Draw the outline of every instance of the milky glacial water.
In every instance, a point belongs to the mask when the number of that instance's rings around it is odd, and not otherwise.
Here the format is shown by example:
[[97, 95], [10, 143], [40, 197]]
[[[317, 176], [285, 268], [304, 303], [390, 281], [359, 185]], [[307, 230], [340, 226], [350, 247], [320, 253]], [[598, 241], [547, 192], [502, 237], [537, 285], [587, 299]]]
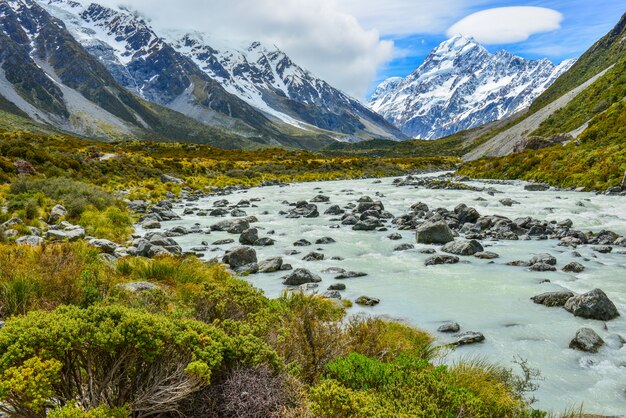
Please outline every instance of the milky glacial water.
[[[577, 249], [584, 258], [573, 258], [572, 249], [558, 246], [557, 240], [531, 241], [482, 241], [485, 250], [495, 252], [502, 256], [492, 262], [464, 256], [460, 264], [424, 267], [427, 256], [416, 251], [426, 246], [417, 245], [415, 250], [394, 253], [393, 248], [403, 243], [415, 244], [414, 232], [397, 230], [391, 224], [388, 232], [353, 231], [349, 225], [331, 230], [333, 216], [322, 214], [330, 204], [343, 206], [365, 195], [381, 200], [388, 211], [397, 216], [407, 212], [413, 203], [424, 202], [432, 209], [439, 207], [450, 209], [461, 203], [474, 207], [483, 215], [498, 214], [512, 218], [528, 216], [544, 220], [573, 220], [575, 229], [596, 231], [607, 229], [626, 235], [626, 198], [560, 191], [534, 192], [524, 191], [522, 182], [491, 185], [504, 193], [491, 196], [484, 192], [436, 190], [396, 187], [389, 178], [379, 183], [367, 180], [296, 184], [253, 189], [226, 196], [217, 196], [179, 205], [174, 210], [181, 215], [185, 205], [211, 209], [214, 201], [226, 198], [234, 205], [241, 199], [258, 198], [257, 207], [242, 209], [260, 219], [255, 225], [261, 238], [274, 229], [275, 246], [256, 248], [259, 260], [279, 256], [296, 268], [306, 268], [321, 276], [320, 294], [336, 281], [334, 275], [321, 273], [327, 268], [336, 267], [368, 273], [366, 277], [344, 280], [348, 290], [342, 292], [342, 298], [353, 300], [362, 295], [380, 298], [380, 304], [372, 308], [350, 308], [351, 315], [362, 312], [391, 317], [430, 331], [444, 343], [453, 338], [436, 332], [443, 321], [452, 320], [458, 322], [464, 331], [480, 331], [487, 337], [483, 343], [458, 348], [445, 358], [446, 362], [477, 356], [512, 367], [515, 357], [527, 359], [530, 366], [541, 370], [543, 378], [535, 395], [538, 399], [536, 407], [557, 412], [582, 404], [587, 412], [608, 415], [626, 415], [626, 345], [620, 349], [604, 346], [597, 354], [589, 354], [567, 348], [579, 327], [591, 327], [604, 339], [613, 333], [626, 337], [626, 248], [615, 248], [613, 254], [598, 254], [585, 245]], [[581, 293], [600, 287], [616, 305], [622, 316], [606, 323], [578, 318], [561, 308], [550, 308], [532, 303], [531, 296], [564, 288]], [[290, 210], [282, 201], [309, 200], [319, 193], [332, 197], [329, 203], [318, 203], [320, 218], [287, 219], [277, 212]], [[202, 243], [234, 237], [236, 242], [204, 255], [206, 259], [221, 257], [227, 248], [238, 245], [237, 236], [222, 231], [175, 238], [185, 251]], [[537, 253], [550, 253], [558, 258], [558, 272], [529, 272], [525, 267], [505, 266], [505, 262], [529, 259]], [[244, 278], [271, 297], [277, 297], [285, 290], [281, 278], [286, 272], [254, 275]], [[190, 215], [179, 221], [163, 222], [163, 230], [180, 225], [190, 227], [197, 223], [207, 227], [223, 219]], [[293, 247], [292, 243], [303, 238], [312, 242], [321, 237], [333, 237], [337, 243], [321, 246]], [[564, 273], [559, 270], [573, 259], [587, 267], [582, 274]], [[303, 256], [319, 247], [326, 256], [326, 261], [302, 262]], [[511, 207], [502, 206], [498, 201], [507, 196], [522, 203]], [[386, 236], [398, 231], [404, 239], [392, 242]], [[303, 252], [290, 257], [285, 253], [293, 248]], [[329, 260], [334, 256], [344, 257], [343, 261]], [[474, 201], [478, 196], [485, 198], [486, 202]], [[467, 184], [482, 186], [478, 181]]]

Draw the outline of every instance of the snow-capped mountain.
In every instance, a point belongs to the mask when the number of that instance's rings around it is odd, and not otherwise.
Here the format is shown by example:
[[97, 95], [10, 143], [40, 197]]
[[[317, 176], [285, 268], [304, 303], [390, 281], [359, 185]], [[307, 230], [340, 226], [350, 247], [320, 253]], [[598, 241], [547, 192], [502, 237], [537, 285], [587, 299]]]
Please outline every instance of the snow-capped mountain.
[[172, 45], [180, 52], [193, 59], [196, 64], [212, 78], [216, 80], [229, 92], [236, 95], [255, 107], [287, 123], [299, 125], [305, 123], [324, 129], [348, 133], [355, 133], [365, 131], [372, 135], [390, 138], [401, 138], [402, 134], [377, 114], [369, 110], [358, 101], [333, 87], [296, 64], [282, 51], [276, 47], [268, 48], [256, 41], [248, 45], [233, 46], [232, 42], [227, 42], [199, 33], [178, 34], [172, 33]]
[[147, 100], [166, 106], [208, 124], [232, 125], [233, 118], [254, 127], [269, 131], [270, 119], [276, 123], [293, 125], [302, 130], [315, 131], [321, 129], [338, 133], [337, 138], [350, 140], [358, 137], [371, 137], [404, 138], [403, 134], [383, 118], [356, 100], [340, 92], [296, 65], [287, 55], [276, 49], [268, 49], [257, 43], [241, 48], [225, 47], [222, 42], [212, 46], [199, 34], [164, 35], [155, 31], [146, 21], [132, 11], [122, 8], [110, 8], [94, 3], [85, 3], [68, 0], [37, 0], [49, 13], [63, 21], [73, 35], [87, 51], [103, 63], [120, 84]]
[[405, 78], [391, 78], [380, 84], [370, 99], [370, 108], [379, 113], [405, 133], [413, 137], [423, 139], [433, 139], [449, 135], [507, 117], [526, 108], [562, 74], [574, 64], [576, 60], [567, 60], [557, 66], [547, 59], [537, 60], [527, 60], [503, 50], [492, 54], [471, 38], [458, 35], [441, 44], [430, 53], [421, 66]]

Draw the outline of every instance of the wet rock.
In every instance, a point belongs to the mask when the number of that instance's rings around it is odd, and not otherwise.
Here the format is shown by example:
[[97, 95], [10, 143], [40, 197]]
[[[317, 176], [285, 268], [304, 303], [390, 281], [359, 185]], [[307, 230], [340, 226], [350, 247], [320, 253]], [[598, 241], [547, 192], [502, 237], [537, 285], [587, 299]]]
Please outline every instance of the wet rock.
[[127, 206], [129, 210], [140, 213], [143, 213], [147, 211], [148, 206], [148, 202], [144, 200], [135, 200], [128, 202]]
[[387, 238], [391, 240], [398, 240], [402, 239], [402, 235], [398, 233], [393, 233], [387, 236]]
[[270, 273], [275, 272], [281, 270], [283, 263], [283, 259], [280, 257], [274, 257], [262, 261], [258, 263], [258, 273]]
[[524, 186], [524, 190], [529, 191], [545, 191], [549, 189], [551, 187], [547, 184], [543, 183], [531, 183]]
[[35, 247], [43, 244], [45, 241], [44, 239], [38, 236], [30, 235], [26, 236], [25, 236], [18, 238], [15, 242], [19, 245], [28, 245], [32, 247]]
[[374, 306], [380, 303], [380, 299], [370, 297], [366, 296], [361, 296], [355, 300], [355, 303], [362, 306]]
[[183, 226], [177, 226], [173, 228], [167, 231], [166, 231], [165, 235], [169, 237], [177, 237], [187, 235], [191, 232], [188, 229]]
[[544, 262], [537, 262], [539, 263], [532, 264], [529, 268], [530, 271], [539, 272], [552, 272], [556, 271], [556, 267], [552, 265], [548, 264]]
[[530, 265], [541, 263], [547, 264], [553, 266], [557, 265], [557, 258], [549, 254], [538, 254], [531, 258], [530, 263]]
[[230, 213], [231, 216], [234, 217], [246, 217], [247, 215], [248, 214], [244, 211], [240, 209], [233, 209]]
[[564, 306], [566, 310], [579, 317], [607, 321], [613, 319], [619, 316], [617, 309], [614, 304], [602, 290], [598, 289], [596, 289], [584, 294], [575, 296], [569, 299]]
[[456, 333], [460, 331], [460, 325], [455, 322], [449, 321], [444, 323], [439, 327], [438, 327], [437, 331], [443, 333]]
[[220, 199], [222, 200], [218, 200], [213, 203], [213, 207], [218, 208], [224, 208], [228, 206], [229, 205], [229, 201], [225, 199]]
[[457, 335], [455, 340], [452, 344], [455, 346], [460, 346], [472, 344], [479, 343], [485, 340], [484, 335], [479, 332], [469, 331], [462, 334]]
[[583, 272], [585, 268], [583, 265], [577, 262], [570, 262], [565, 266], [563, 267], [562, 271], [566, 272], [579, 273]]
[[297, 203], [295, 208], [289, 211], [287, 218], [298, 218], [302, 217], [309, 218], [314, 218], [319, 216], [318, 208], [315, 204], [311, 204], [305, 201], [302, 201]]
[[322, 281], [320, 277], [306, 269], [298, 268], [288, 275], [283, 277], [283, 285], [290, 286], [298, 286], [309, 283], [318, 283]]
[[345, 210], [341, 209], [342, 208], [338, 205], [331, 205], [324, 213], [324, 214], [329, 215], [341, 215], [345, 213]]
[[308, 246], [312, 245], [312, 243], [305, 239], [301, 239], [293, 243], [293, 245], [298, 247], [298, 246], [302, 247], [304, 246]]
[[353, 225], [352, 229], [356, 231], [372, 231], [381, 226], [382, 226], [381, 222], [377, 219], [373, 218], [367, 218], [367, 219], [359, 221], [355, 224]]
[[523, 267], [527, 267], [531, 265], [530, 263], [526, 261], [516, 260], [517, 261], [507, 262], [506, 265], [510, 266]]
[[342, 219], [342, 225], [348, 225], [346, 226], [355, 225], [359, 222], [359, 219], [354, 216], [350, 215]]
[[417, 251], [421, 254], [435, 254], [436, 252], [436, 250], [432, 248], [424, 248]]
[[589, 328], [580, 328], [577, 332], [574, 338], [570, 343], [569, 348], [578, 350], [586, 352], [595, 353], [604, 345], [604, 342], [600, 336], [593, 330]]
[[598, 247], [592, 247], [593, 251], [604, 254], [607, 254], [612, 252], [613, 248], [609, 246], [602, 246]]
[[331, 244], [336, 242], [333, 238], [329, 237], [324, 237], [317, 240], [316, 240], [315, 244], [318, 245], [324, 245]]
[[226, 231], [233, 234], [240, 234], [251, 227], [249, 223], [246, 219], [229, 219], [216, 223], [209, 228], [213, 231]]
[[506, 199], [501, 199], [499, 202], [504, 206], [510, 207], [514, 205], [515, 204], [519, 204], [521, 203], [510, 198], [504, 198]]
[[414, 245], [406, 243], [405, 243], [395, 247], [393, 251], [399, 252], [400, 251], [405, 251], [414, 249]]
[[476, 209], [468, 207], [464, 204], [459, 204], [454, 210], [460, 226], [466, 223], [474, 224], [480, 217], [480, 215]]
[[354, 278], [363, 277], [367, 276], [367, 273], [362, 272], [346, 271], [335, 276], [335, 279], [339, 280], [346, 279]]
[[234, 243], [236, 241], [233, 239], [229, 238], [227, 239], [217, 240], [213, 242], [212, 241], [212, 245], [216, 245], [217, 246], [222, 245], [226, 245]]
[[248, 228], [242, 232], [239, 238], [239, 242], [243, 245], [253, 245], [259, 238], [258, 233], [258, 229], [256, 228]]
[[317, 252], [312, 252], [308, 254], [302, 259], [305, 261], [319, 261], [324, 260], [325, 257], [324, 254]]
[[333, 290], [342, 291], [346, 289], [346, 285], [343, 283], [337, 283], [330, 285], [328, 288], [328, 290]]
[[436, 255], [426, 259], [425, 264], [427, 266], [437, 265], [450, 264], [454, 264], [459, 263], [460, 259], [456, 256], [446, 255]]
[[322, 294], [322, 297], [330, 299], [334, 299], [341, 300], [342, 298], [340, 292], [336, 290], [330, 290]]
[[262, 237], [264, 238], [260, 238], [254, 242], [253, 246], [272, 246], [275, 244], [275, 240], [272, 239], [267, 237]]
[[346, 272], [346, 270], [342, 268], [338, 267], [331, 267], [322, 271], [322, 273], [329, 274], [341, 274]]
[[476, 258], [490, 260], [494, 259], [499, 258], [499, 255], [493, 252], [485, 251], [481, 252], [479, 252], [473, 255], [476, 257]]
[[49, 216], [48, 223], [55, 223], [57, 222], [66, 216], [68, 212], [67, 211], [65, 207], [59, 204], [56, 204], [52, 209]]
[[569, 299], [575, 296], [573, 292], [569, 291], [559, 291], [557, 292], [548, 292], [532, 297], [531, 299], [534, 303], [543, 305], [549, 307], [560, 307], [564, 306]]
[[153, 220], [148, 220], [142, 223], [142, 227], [145, 229], [149, 230], [150, 229], [160, 229], [161, 227], [161, 223], [156, 220], [152, 219]]
[[445, 244], [454, 240], [453, 233], [445, 222], [440, 221], [438, 222], [426, 222], [418, 227], [416, 233], [416, 239], [418, 243], [425, 244]]
[[225, 263], [229, 265], [232, 269], [236, 269], [253, 263], [257, 263], [257, 256], [256, 252], [253, 248], [246, 246], [240, 246], [228, 250], [222, 260]]
[[310, 202], [315, 203], [325, 203], [330, 201], [330, 197], [323, 195], [319, 194], [314, 197], [314, 198], [310, 200]]
[[478, 241], [474, 240], [470, 240], [468, 241], [453, 241], [448, 243], [443, 246], [442, 251], [453, 254], [465, 256], [473, 255], [480, 252], [484, 251], [484, 249]]
[[232, 269], [236, 272], [240, 274], [245, 275], [256, 274], [258, 271], [258, 264], [256, 263], [251, 263]]

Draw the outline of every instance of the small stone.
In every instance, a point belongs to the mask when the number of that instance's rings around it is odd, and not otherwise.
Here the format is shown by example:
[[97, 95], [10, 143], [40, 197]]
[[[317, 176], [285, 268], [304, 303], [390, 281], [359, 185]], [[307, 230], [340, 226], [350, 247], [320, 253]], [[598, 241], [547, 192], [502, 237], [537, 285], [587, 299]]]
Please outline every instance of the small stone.
[[585, 268], [582, 264], [575, 262], [571, 262], [564, 266], [562, 270], [565, 272], [568, 272], [579, 273], [583, 272]]
[[437, 331], [443, 333], [456, 333], [460, 331], [460, 325], [455, 322], [449, 321], [444, 323], [439, 327], [438, 327]]

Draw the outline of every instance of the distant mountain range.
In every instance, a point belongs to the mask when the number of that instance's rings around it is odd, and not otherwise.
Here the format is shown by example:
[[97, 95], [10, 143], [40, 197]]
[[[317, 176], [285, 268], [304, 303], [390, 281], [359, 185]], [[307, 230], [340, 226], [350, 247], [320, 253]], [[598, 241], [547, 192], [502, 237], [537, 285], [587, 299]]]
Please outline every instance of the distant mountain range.
[[430, 53], [423, 63], [411, 74], [405, 78], [391, 78], [380, 84], [370, 99], [370, 107], [411, 137], [422, 139], [434, 139], [450, 135], [460, 131], [480, 126], [493, 121], [502, 119], [525, 109], [559, 77], [574, 64], [576, 60], [567, 60], [556, 67], [550, 60], [527, 60], [502, 50], [493, 55], [471, 38], [458, 35], [442, 43]]
[[205, 143], [227, 148], [255, 148], [269, 146], [317, 149], [340, 142], [355, 142], [371, 139], [405, 140], [413, 137], [429, 139], [440, 137], [507, 117], [524, 109], [574, 63], [572, 59], [556, 66], [547, 60], [526, 60], [504, 51], [492, 54], [471, 39], [458, 36], [443, 43], [430, 54], [422, 65], [408, 77], [389, 79], [378, 87], [368, 106], [335, 88], [298, 65], [283, 51], [260, 43], [236, 44], [201, 33], [173, 32], [159, 33], [137, 13], [122, 7], [113, 8], [68, 0], [0, 0], [0, 110], [33, 120], [44, 125], [90, 137], [120, 139], [132, 138]]

